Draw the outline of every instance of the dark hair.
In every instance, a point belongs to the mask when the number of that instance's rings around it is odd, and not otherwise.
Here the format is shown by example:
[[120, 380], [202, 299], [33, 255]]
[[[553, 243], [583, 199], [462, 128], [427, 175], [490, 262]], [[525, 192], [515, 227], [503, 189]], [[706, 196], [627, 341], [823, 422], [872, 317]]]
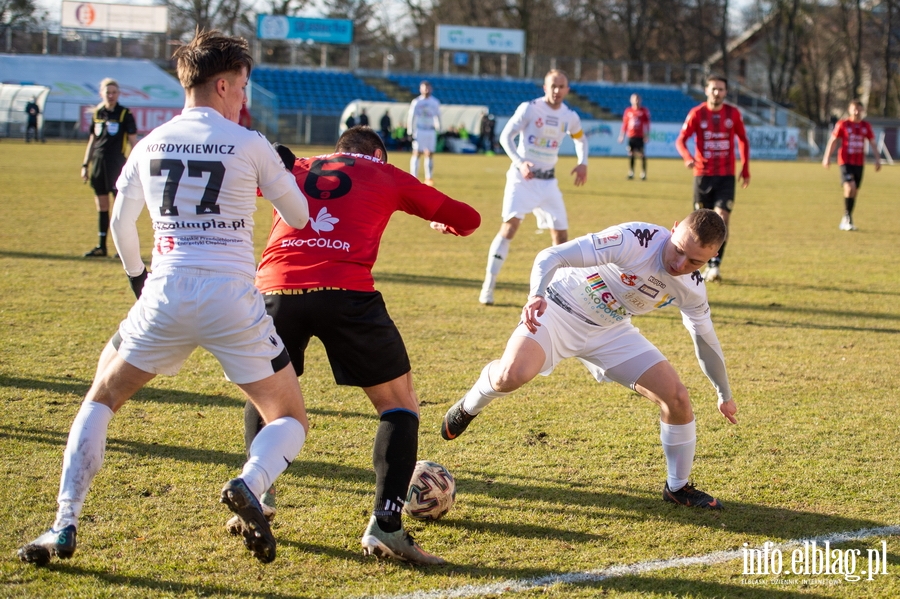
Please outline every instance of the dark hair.
[[720, 247], [725, 240], [727, 235], [727, 230], [723, 219], [713, 210], [703, 208], [695, 211], [685, 218], [683, 222], [688, 228], [694, 236], [701, 247]]
[[225, 73], [240, 73], [244, 67], [249, 77], [253, 62], [247, 40], [237, 37], [226, 36], [217, 30], [201, 30], [198, 26], [193, 40], [175, 50], [172, 57], [177, 61], [177, 74], [182, 86], [187, 90], [204, 85], [218, 75]]
[[714, 81], [718, 81], [722, 82], [725, 86], [726, 90], [728, 89], [728, 80], [723, 76], [716, 74], [710, 74], [706, 79], [706, 85], [708, 86], [710, 82]]
[[335, 147], [336, 152], [356, 153], [365, 155], [375, 157], [375, 150], [381, 150], [382, 154], [381, 160], [387, 162], [387, 150], [380, 136], [371, 127], [367, 126], [357, 125], [346, 130], [340, 137]]

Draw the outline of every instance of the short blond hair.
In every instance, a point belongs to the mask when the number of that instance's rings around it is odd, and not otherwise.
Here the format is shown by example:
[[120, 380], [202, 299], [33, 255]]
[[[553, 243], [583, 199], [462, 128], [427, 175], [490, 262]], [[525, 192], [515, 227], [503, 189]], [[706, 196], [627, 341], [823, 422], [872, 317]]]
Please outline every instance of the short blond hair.
[[108, 77], [103, 79], [100, 83], [100, 91], [107, 87], [111, 85], [116, 87], [120, 89], [120, 86], [117, 80]]

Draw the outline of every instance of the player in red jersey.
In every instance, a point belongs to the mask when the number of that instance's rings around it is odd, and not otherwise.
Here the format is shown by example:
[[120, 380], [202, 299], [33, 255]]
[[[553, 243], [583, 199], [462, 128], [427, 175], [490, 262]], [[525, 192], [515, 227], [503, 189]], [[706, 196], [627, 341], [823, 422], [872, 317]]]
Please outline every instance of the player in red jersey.
[[[358, 126], [343, 132], [333, 154], [295, 160], [293, 173], [310, 206], [310, 223], [303, 229], [292, 228], [275, 213], [272, 229], [258, 271], [256, 284], [264, 296], [268, 312], [284, 342], [298, 377], [303, 373], [305, 349], [312, 335], [322, 340], [337, 384], [362, 387], [381, 418], [372, 452], [377, 484], [374, 510], [362, 541], [365, 552], [421, 564], [444, 563], [440, 558], [424, 552], [402, 528], [401, 512], [416, 461], [419, 420], [419, 402], [412, 383], [409, 360], [401, 335], [388, 313], [380, 293], [376, 291], [371, 271], [377, 257], [381, 237], [393, 213], [399, 210], [432, 221], [432, 228], [452, 235], [469, 236], [480, 224], [480, 215], [472, 208], [418, 181], [416, 177], [386, 163], [387, 151], [378, 133], [367, 127]], [[248, 448], [261, 423], [258, 411], [248, 402], [245, 411], [245, 437]]]
[[628, 154], [630, 159], [629, 166], [628, 179], [633, 179], [634, 173], [635, 153], [640, 154], [642, 170], [641, 179], [646, 181], [646, 160], [645, 145], [648, 140], [650, 129], [650, 111], [641, 105], [641, 96], [636, 93], [631, 95], [630, 100], [631, 106], [626, 109], [623, 114], [623, 123], [618, 140], [621, 144], [627, 135], [628, 141]]
[[827, 144], [822, 163], [825, 168], [829, 167], [832, 153], [837, 140], [841, 142], [838, 158], [844, 195], [845, 212], [839, 226], [839, 230], [850, 231], [858, 230], [853, 223], [852, 215], [859, 187], [861, 183], [865, 161], [866, 139], [869, 143], [874, 157], [876, 173], [880, 170], [880, 158], [874, 144], [874, 133], [870, 124], [863, 119], [863, 107], [860, 100], [854, 99], [849, 103], [848, 110], [849, 118], [838, 121]]
[[[738, 108], [724, 102], [727, 92], [727, 80], [720, 76], [710, 75], [705, 90], [707, 101], [690, 111], [676, 141], [676, 146], [687, 167], [694, 169], [694, 208], [714, 209], [723, 219], [727, 228], [735, 197], [735, 149], [733, 141], [736, 136], [742, 164], [741, 174], [742, 188], [746, 188], [750, 183], [749, 160], [749, 145], [741, 114]], [[721, 281], [719, 270], [726, 244], [723, 243], [717, 255], [710, 260], [703, 277], [708, 281]], [[690, 154], [685, 141], [695, 135], [696, 150], [694, 156]]]

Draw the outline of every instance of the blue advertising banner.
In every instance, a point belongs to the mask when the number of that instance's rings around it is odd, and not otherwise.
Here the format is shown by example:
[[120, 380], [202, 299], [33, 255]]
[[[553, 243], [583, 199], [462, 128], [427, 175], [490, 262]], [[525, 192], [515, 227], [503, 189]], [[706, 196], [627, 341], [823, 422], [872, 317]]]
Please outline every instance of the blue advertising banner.
[[350, 45], [353, 40], [353, 28], [352, 21], [341, 19], [322, 19], [259, 14], [257, 22], [257, 38], [262, 39], [299, 40], [344, 45]]

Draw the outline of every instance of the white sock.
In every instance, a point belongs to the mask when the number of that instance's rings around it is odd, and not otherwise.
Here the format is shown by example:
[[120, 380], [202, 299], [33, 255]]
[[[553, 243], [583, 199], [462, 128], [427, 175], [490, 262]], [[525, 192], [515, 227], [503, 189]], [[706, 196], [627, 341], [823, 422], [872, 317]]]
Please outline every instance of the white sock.
[[91, 482], [103, 464], [108, 426], [115, 413], [108, 406], [94, 401], [84, 401], [72, 424], [64, 454], [63, 466], [57, 503], [58, 509], [53, 529], [59, 530], [71, 524], [77, 526]]
[[687, 424], [681, 425], [674, 425], [660, 422], [660, 436], [667, 464], [667, 482], [670, 490], [678, 491], [689, 481], [696, 445], [696, 424], [695, 420]]
[[463, 407], [466, 412], [471, 415], [477, 415], [494, 399], [508, 395], [511, 392], [501, 392], [494, 390], [489, 379], [489, 371], [494, 361], [484, 367], [477, 381], [470, 391], [464, 396]]
[[430, 155], [425, 158], [425, 179], [433, 179], [433, 157]]
[[277, 477], [285, 470], [299, 453], [305, 442], [306, 432], [298, 420], [290, 417], [283, 417], [275, 420], [265, 426], [257, 435], [251, 445], [249, 452], [250, 457], [244, 466], [240, 476], [257, 498], [268, 490]]
[[489, 249], [489, 253], [486, 271], [488, 275], [493, 276], [495, 279], [499, 274], [508, 253], [510, 243], [510, 239], [504, 238], [499, 232], [493, 240]]
[[413, 155], [410, 160], [410, 172], [413, 176], [417, 177], [419, 161], [418, 155]]

